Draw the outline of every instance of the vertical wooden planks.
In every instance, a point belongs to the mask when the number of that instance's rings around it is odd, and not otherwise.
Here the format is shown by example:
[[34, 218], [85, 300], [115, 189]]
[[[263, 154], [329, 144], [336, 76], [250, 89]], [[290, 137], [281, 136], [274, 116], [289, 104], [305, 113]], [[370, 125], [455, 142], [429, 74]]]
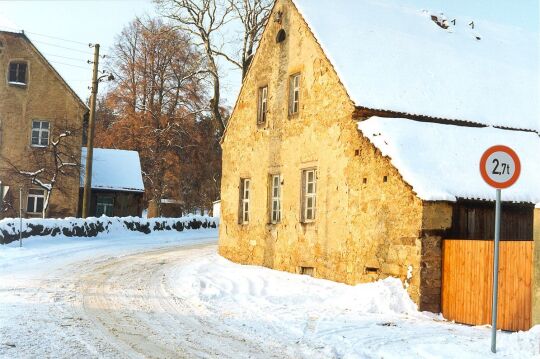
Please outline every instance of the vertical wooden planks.
[[[443, 276], [441, 302], [442, 312], [445, 318], [462, 323], [476, 325], [491, 324], [491, 311], [493, 264], [493, 241], [483, 240], [463, 240], [445, 239], [443, 245]], [[533, 241], [501, 241], [500, 246], [499, 293], [498, 324], [498, 328], [513, 331], [530, 329], [531, 323], [531, 283], [532, 277]]]

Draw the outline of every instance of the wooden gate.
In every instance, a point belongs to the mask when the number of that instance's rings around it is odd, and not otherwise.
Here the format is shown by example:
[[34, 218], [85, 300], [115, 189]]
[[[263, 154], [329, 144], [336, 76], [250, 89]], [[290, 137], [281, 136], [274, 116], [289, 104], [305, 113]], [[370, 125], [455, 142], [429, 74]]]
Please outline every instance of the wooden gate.
[[[443, 245], [442, 295], [441, 299], [442, 313], [446, 319], [466, 324], [481, 325], [491, 323], [493, 262], [493, 241], [485, 240], [464, 240], [444, 239]], [[497, 325], [498, 329], [514, 331], [531, 329], [531, 285], [533, 253], [533, 241], [500, 241], [498, 309]]]

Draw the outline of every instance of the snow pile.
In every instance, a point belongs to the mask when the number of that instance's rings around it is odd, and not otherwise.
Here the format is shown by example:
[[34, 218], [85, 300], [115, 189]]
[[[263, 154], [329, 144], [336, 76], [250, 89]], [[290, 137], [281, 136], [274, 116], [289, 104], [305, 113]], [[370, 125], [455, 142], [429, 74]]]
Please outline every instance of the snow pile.
[[[94, 148], [93, 155], [92, 178], [92, 188], [97, 189], [105, 189], [135, 192], [144, 192], [144, 187], [140, 162], [138, 151], [133, 151], [112, 149]], [[81, 154], [81, 162], [80, 187], [84, 187], [84, 181], [87, 149], [83, 146]]]
[[[473, 327], [446, 322], [440, 315], [418, 311], [399, 280], [395, 278], [352, 286], [319, 279], [272, 270], [262, 267], [238, 265], [216, 255], [210, 255], [189, 263], [170, 268], [164, 286], [169, 287], [175, 302], [189, 304], [190, 308], [185, 310], [205, 320], [207, 325], [220, 325], [223, 332], [231, 334], [238, 333], [259, 341], [267, 347], [278, 343], [291, 347], [289, 357], [306, 358], [490, 358], [490, 329], [486, 326]], [[527, 332], [497, 334], [499, 357], [531, 357], [540, 355], [540, 325]]]
[[[182, 280], [175, 285], [176, 294], [198, 299], [204, 302], [228, 303], [237, 303], [239, 311], [243, 311], [250, 301], [257, 302], [257, 306], [292, 305], [301, 305], [308, 310], [313, 309], [316, 313], [322, 304], [328, 310], [345, 311], [354, 311], [358, 313], [385, 314], [407, 314], [414, 315], [417, 311], [416, 306], [411, 300], [399, 279], [391, 278], [358, 286], [352, 286], [325, 280], [252, 266], [239, 266], [221, 257], [206, 261], [201, 261], [184, 268], [177, 275]], [[334, 294], [328, 296], [328, 291]]]
[[421, 122], [398, 118], [371, 117], [370, 119], [358, 123], [358, 129], [381, 151], [384, 156], [388, 156], [403, 178], [413, 189], [421, 199], [433, 201], [437, 200], [454, 201], [458, 198], [490, 200], [495, 200], [495, 190], [483, 181], [479, 169], [479, 161], [485, 150], [494, 145], [506, 145], [514, 149], [520, 158], [521, 164], [521, 175], [515, 185], [502, 191], [502, 200], [507, 201], [535, 203], [540, 202], [540, 138], [536, 133], [489, 128], [477, 128]]
[[[42, 236], [89, 237], [93, 237], [113, 234], [120, 235], [128, 231], [133, 231], [147, 234], [158, 231], [182, 231], [185, 229], [216, 228], [220, 220], [212, 217], [191, 215], [179, 218], [162, 218], [142, 219], [138, 217], [90, 217], [86, 219], [76, 218], [54, 219], [23, 219], [22, 224], [22, 237], [27, 238], [33, 236]], [[7, 218], [0, 221], [0, 243], [5, 244], [19, 239], [20, 228], [18, 218]]]
[[[405, 113], [460, 120], [511, 128], [540, 130], [540, 89], [540, 54], [537, 34], [484, 21], [480, 19], [457, 18], [455, 22], [446, 21], [447, 29], [443, 29], [430, 18], [439, 14], [405, 6], [399, 0], [293, 0], [329, 58], [354, 103], [359, 106]], [[531, 9], [523, 9], [533, 14], [537, 10], [531, 1]]]

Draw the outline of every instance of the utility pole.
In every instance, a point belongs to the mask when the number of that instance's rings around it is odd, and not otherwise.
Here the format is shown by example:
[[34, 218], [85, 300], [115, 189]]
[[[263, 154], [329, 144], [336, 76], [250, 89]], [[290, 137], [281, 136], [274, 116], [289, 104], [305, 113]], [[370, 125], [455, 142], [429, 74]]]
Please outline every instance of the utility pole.
[[99, 51], [100, 45], [95, 43], [94, 48], [93, 75], [92, 76], [92, 85], [90, 103], [90, 110], [88, 127], [87, 132], [87, 141], [86, 145], [87, 149], [83, 198], [82, 211], [82, 218], [88, 217], [90, 208], [90, 199], [91, 189], [92, 173], [93, 151], [94, 130], [95, 124], [95, 118], [96, 102], [98, 87], [98, 79]]

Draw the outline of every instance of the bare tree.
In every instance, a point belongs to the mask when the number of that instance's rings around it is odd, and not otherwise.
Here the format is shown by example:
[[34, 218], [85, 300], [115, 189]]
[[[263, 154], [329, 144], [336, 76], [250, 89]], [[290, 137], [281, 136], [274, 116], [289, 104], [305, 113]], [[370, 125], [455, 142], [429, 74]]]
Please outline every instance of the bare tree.
[[192, 44], [189, 37], [181, 30], [165, 24], [159, 19], [135, 19], [124, 29], [114, 45], [110, 70], [117, 80], [100, 106], [102, 118], [97, 121], [96, 145], [111, 148], [119, 148], [137, 150], [140, 154], [144, 182], [146, 199], [154, 202], [160, 216], [162, 199], [172, 196], [178, 191], [180, 167], [179, 153], [182, 148], [190, 145], [192, 124], [197, 121], [200, 114], [207, 111], [206, 103], [206, 72], [204, 60], [198, 50]]
[[24, 168], [8, 158], [2, 158], [2, 162], [8, 166], [4, 169], [11, 182], [27, 182], [44, 190], [45, 194], [44, 202], [42, 212], [42, 217], [45, 218], [53, 191], [64, 193], [64, 180], [67, 178], [76, 178], [78, 183], [80, 163], [80, 154], [77, 150], [77, 145], [70, 141], [70, 137], [74, 137], [74, 130], [62, 129], [56, 137], [52, 136], [51, 140], [48, 146], [43, 148], [38, 148], [33, 151], [27, 168]]
[[[191, 34], [197, 46], [201, 48], [206, 60], [208, 73], [210, 77], [213, 89], [213, 97], [210, 102], [210, 109], [214, 120], [218, 123], [222, 134], [226, 125], [221, 106], [221, 81], [223, 74], [220, 73], [218, 62], [220, 56], [237, 67], [245, 74], [249, 65], [249, 58], [255, 49], [258, 43], [273, 4], [274, 0], [155, 0], [162, 13], [174, 22], [177, 26]], [[235, 32], [233, 28], [227, 29], [227, 24], [234, 26], [234, 22], [239, 22], [242, 29], [242, 42], [236, 39], [226, 38]], [[232, 43], [242, 43], [241, 47], [229, 45]], [[232, 48], [227, 52], [227, 46]]]
[[241, 57], [241, 61], [240, 63], [229, 60], [242, 69], [242, 80], [245, 76], [248, 68], [251, 61], [251, 57], [258, 46], [262, 34], [274, 3], [274, 0], [228, 0], [235, 11], [236, 16], [240, 21], [243, 27], [242, 36], [242, 48], [240, 49]]

